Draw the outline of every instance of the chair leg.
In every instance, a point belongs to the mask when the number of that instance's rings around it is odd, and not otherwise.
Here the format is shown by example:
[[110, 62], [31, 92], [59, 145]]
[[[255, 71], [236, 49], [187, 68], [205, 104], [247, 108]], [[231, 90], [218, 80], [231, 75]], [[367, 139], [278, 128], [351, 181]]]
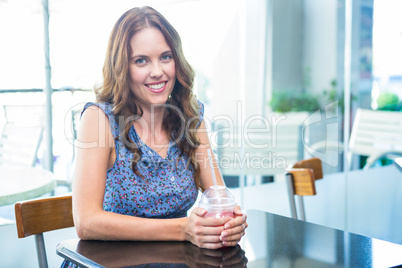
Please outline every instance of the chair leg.
[[36, 249], [37, 247], [37, 254], [39, 265], [40, 268], [48, 268], [47, 258], [46, 253], [43, 233], [41, 233], [35, 235]]
[[288, 191], [288, 195], [290, 207], [291, 217], [295, 219], [297, 219], [296, 209], [294, 197], [293, 180], [292, 175], [290, 174], [286, 174], [286, 183]]
[[304, 204], [303, 197], [298, 195], [297, 195], [299, 206], [299, 211], [300, 219], [304, 221], [305, 221], [305, 215]]

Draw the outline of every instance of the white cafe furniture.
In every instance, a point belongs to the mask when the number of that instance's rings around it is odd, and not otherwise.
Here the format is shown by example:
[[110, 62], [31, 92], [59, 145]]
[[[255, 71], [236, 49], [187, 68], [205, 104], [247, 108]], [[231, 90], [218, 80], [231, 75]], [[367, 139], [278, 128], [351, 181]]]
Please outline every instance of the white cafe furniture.
[[53, 174], [49, 171], [37, 168], [34, 168], [27, 165], [18, 165], [4, 164], [0, 166], [0, 206], [12, 204], [19, 201], [32, 199], [53, 191], [56, 185]]

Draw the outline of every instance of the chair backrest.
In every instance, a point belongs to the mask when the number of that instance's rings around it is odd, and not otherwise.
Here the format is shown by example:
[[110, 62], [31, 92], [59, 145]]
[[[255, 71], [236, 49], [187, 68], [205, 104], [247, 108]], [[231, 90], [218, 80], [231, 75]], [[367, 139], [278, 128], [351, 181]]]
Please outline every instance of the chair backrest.
[[31, 235], [35, 235], [38, 259], [40, 267], [48, 267], [43, 234], [45, 232], [51, 231], [74, 226], [72, 211], [72, 195], [67, 196], [51, 197], [19, 202], [15, 204], [15, 213], [17, 229], [19, 238], [23, 238]]
[[[353, 123], [352, 131], [348, 145], [349, 149], [347, 153], [348, 166], [352, 167], [352, 155], [368, 156], [364, 169], [370, 168], [380, 159], [386, 157], [391, 159], [402, 155], [402, 112], [392, 111], [380, 111], [358, 108]], [[317, 156], [326, 161], [332, 161], [324, 158], [327, 156], [319, 151], [336, 150], [343, 153], [343, 143], [337, 140], [323, 140], [305, 147], [307, 155]]]
[[290, 208], [292, 217], [297, 219], [295, 196], [297, 197], [299, 205], [299, 217], [301, 220], [305, 220], [305, 211], [304, 207], [303, 196], [309, 196], [316, 195], [315, 180], [323, 178], [322, 163], [319, 158], [311, 158], [313, 159], [304, 160], [297, 162], [293, 165], [288, 168], [287, 171], [286, 181], [287, 185]]
[[293, 195], [303, 196], [310, 195], [308, 196], [315, 195], [316, 195], [314, 173], [312, 169], [306, 168], [294, 168], [287, 170], [287, 175], [291, 175], [292, 181]]
[[3, 106], [6, 119], [0, 138], [0, 163], [11, 163], [26, 164], [32, 166], [36, 164], [38, 151], [43, 137], [44, 126], [43, 125], [43, 105], [6, 105]]
[[350, 151], [354, 154], [368, 156], [371, 160], [367, 162], [368, 167], [373, 164], [378, 159], [388, 154], [402, 155], [402, 112], [388, 111], [382, 111], [363, 109], [358, 109], [354, 121], [349, 144]]
[[322, 163], [321, 159], [315, 157], [315, 158], [308, 159], [306, 160], [302, 160], [295, 163], [291, 167], [292, 169], [297, 168], [307, 168], [312, 170], [314, 174], [313, 173], [315, 181], [316, 180], [321, 179], [323, 178], [323, 174]]

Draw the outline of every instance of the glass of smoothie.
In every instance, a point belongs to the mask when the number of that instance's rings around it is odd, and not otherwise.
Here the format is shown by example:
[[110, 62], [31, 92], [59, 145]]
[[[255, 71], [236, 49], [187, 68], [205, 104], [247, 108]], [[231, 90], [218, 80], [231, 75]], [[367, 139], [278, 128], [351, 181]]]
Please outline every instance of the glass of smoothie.
[[218, 218], [225, 217], [234, 217], [233, 210], [236, 204], [234, 196], [226, 186], [218, 185], [214, 185], [204, 191], [201, 197], [200, 201], [199, 206], [207, 210], [206, 217], [214, 217]]

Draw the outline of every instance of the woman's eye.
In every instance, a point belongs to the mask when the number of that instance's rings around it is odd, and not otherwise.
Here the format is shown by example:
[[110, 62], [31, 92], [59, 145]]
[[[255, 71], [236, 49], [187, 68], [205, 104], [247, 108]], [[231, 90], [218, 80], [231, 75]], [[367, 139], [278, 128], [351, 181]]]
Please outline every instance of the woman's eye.
[[163, 61], [168, 61], [172, 59], [172, 55], [168, 54], [161, 57], [162, 62]]
[[136, 60], [135, 59], [135, 64], [142, 64], [146, 63], [146, 60], [141, 58]]

